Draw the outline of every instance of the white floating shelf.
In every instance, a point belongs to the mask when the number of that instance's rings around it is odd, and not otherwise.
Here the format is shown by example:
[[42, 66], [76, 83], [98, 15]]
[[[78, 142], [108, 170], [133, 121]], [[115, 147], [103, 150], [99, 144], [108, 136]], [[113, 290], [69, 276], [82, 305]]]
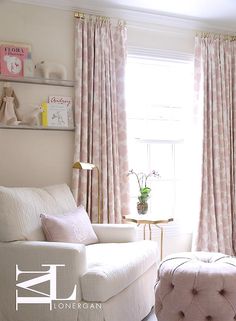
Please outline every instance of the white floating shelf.
[[20, 125], [14, 126], [0, 125], [0, 129], [16, 129], [33, 130], [46, 130], [69, 131], [74, 131], [75, 129], [76, 128], [72, 126], [68, 127], [62, 127], [50, 126], [46, 127], [42, 126], [34, 126]]
[[66, 80], [52, 79], [48, 79], [32, 77], [21, 77], [23, 78], [9, 77], [4, 75], [0, 75], [0, 81], [4, 82], [2, 81], [17, 83], [24, 83], [31, 84], [48, 85], [57, 86], [70, 87], [74, 87], [75, 83], [73, 80]]

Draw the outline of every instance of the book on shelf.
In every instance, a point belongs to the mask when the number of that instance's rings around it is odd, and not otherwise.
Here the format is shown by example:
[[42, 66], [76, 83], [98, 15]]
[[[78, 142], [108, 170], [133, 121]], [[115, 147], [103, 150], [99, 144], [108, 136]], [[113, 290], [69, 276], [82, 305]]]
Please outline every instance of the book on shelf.
[[43, 127], [47, 127], [48, 125], [47, 115], [48, 105], [46, 102], [44, 102], [40, 105], [42, 106], [42, 110], [43, 110], [41, 114], [41, 123]]
[[63, 96], [53, 95], [48, 97], [48, 103], [51, 105], [55, 104], [56, 105], [65, 105], [67, 109], [68, 117], [68, 125], [70, 126], [74, 126], [73, 107], [72, 109], [73, 103], [72, 97], [68, 96]]
[[23, 77], [24, 75], [24, 62], [27, 58], [28, 56], [31, 52], [31, 46], [26, 44], [7, 42], [0, 42], [0, 72], [2, 75], [14, 77]]
[[45, 127], [68, 127], [68, 113], [67, 106], [62, 104], [52, 104], [44, 102], [42, 105], [43, 112], [42, 113], [42, 126]]

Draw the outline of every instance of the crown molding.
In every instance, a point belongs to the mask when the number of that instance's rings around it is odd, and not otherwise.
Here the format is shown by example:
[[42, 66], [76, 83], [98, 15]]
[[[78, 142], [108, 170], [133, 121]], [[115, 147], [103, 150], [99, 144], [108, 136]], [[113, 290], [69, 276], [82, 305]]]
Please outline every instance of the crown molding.
[[191, 53], [180, 51], [168, 50], [168, 49], [148, 48], [143, 47], [141, 48], [136, 46], [132, 46], [128, 45], [128, 52], [129, 56], [138, 57], [140, 60], [140, 57], [149, 57], [153, 59], [157, 60], [161, 59], [161, 61], [165, 60], [174, 61], [180, 61], [186, 63], [192, 63], [193, 61], [193, 53]]
[[212, 23], [198, 19], [167, 15], [168, 14], [158, 14], [152, 11], [143, 11], [134, 7], [135, 8], [110, 7], [101, 5], [91, 5], [88, 0], [81, 0], [79, 4], [77, 0], [11, 0], [11, 2], [53, 8], [70, 11], [83, 11], [84, 13], [98, 15], [106, 15], [112, 18], [122, 19], [126, 20], [128, 26], [162, 32], [168, 30], [178, 33], [184, 33], [188, 31], [202, 31], [226, 33], [235, 33], [236, 26], [232, 26], [230, 27], [222, 24]]

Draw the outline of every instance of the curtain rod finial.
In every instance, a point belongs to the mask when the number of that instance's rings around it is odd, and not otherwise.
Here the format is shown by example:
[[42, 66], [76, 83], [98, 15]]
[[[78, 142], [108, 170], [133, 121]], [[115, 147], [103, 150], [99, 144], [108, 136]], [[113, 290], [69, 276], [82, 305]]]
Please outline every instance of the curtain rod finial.
[[85, 19], [85, 14], [80, 12], [75, 12], [74, 15], [75, 18], [84, 19]]

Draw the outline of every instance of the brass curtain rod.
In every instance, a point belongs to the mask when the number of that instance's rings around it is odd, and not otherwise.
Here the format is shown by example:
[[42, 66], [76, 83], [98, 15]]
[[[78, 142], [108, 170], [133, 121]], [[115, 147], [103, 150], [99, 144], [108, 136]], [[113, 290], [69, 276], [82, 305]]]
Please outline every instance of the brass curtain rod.
[[88, 17], [94, 17], [100, 19], [105, 22], [108, 21], [112, 21], [114, 19], [118, 21], [118, 25], [122, 27], [125, 27], [126, 26], [126, 22], [124, 20], [117, 18], [113, 18], [113, 17], [111, 18], [106, 16], [102, 16], [93, 14], [86, 14], [82, 12], [74, 12], [74, 16], [75, 18], [85, 20], [87, 16]]
[[85, 18], [85, 14], [80, 12], [74, 12], [74, 17], [77, 18], [84, 19]]
[[197, 31], [196, 36], [199, 36], [205, 38], [211, 37], [216, 39], [219, 38], [223, 38], [225, 40], [235, 41], [236, 39], [236, 35], [222, 34], [215, 33], [209, 32], [198, 32]]
[[110, 18], [105, 16], [93, 15], [93, 14], [91, 15], [80, 12], [75, 12], [74, 15], [75, 18], [84, 19], [87, 17], [85, 16], [92, 16], [102, 19], [104, 21], [109, 21], [110, 19]]

